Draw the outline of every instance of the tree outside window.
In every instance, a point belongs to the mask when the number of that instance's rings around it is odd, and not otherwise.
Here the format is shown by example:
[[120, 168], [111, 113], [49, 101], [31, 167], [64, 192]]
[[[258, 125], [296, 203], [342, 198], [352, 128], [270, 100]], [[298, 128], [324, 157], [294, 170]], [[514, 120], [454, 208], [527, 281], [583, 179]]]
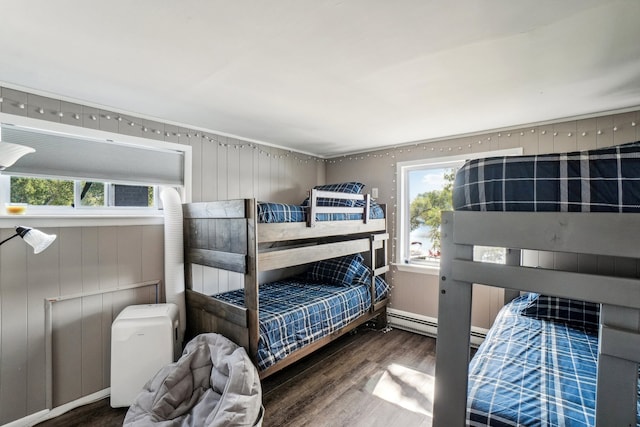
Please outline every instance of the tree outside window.
[[10, 203], [23, 203], [32, 206], [69, 207], [81, 207], [85, 208], [98, 207], [151, 207], [155, 206], [154, 195], [154, 186], [145, 186], [114, 184], [96, 181], [78, 181], [30, 177], [12, 176], [10, 180]]
[[408, 171], [409, 199], [409, 237], [410, 243], [409, 257], [411, 262], [421, 263], [437, 262], [440, 256], [441, 242], [441, 212], [452, 209], [452, 191], [457, 167], [439, 167]]

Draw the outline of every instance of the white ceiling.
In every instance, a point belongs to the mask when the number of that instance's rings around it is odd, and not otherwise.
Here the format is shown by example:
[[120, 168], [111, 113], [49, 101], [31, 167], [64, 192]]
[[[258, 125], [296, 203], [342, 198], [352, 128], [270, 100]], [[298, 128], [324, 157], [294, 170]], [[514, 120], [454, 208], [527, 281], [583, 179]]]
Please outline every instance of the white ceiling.
[[640, 0], [455, 0], [202, 0], [22, 1], [0, 0], [0, 82], [109, 108], [327, 156], [416, 141], [640, 106]]

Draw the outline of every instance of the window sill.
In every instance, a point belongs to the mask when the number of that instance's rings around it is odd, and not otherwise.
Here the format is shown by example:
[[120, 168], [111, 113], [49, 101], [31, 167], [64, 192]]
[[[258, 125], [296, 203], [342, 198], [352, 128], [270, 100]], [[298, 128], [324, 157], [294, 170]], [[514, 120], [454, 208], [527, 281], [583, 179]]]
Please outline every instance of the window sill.
[[439, 275], [439, 267], [431, 266], [421, 266], [413, 264], [407, 264], [393, 263], [392, 265], [399, 271], [406, 272], [422, 274], [431, 275]]
[[0, 228], [12, 228], [17, 225], [42, 228], [43, 227], [71, 227], [94, 226], [119, 226], [164, 224], [164, 214], [151, 215], [138, 213], [134, 214], [113, 213], [109, 214], [46, 214], [9, 215], [0, 215]]

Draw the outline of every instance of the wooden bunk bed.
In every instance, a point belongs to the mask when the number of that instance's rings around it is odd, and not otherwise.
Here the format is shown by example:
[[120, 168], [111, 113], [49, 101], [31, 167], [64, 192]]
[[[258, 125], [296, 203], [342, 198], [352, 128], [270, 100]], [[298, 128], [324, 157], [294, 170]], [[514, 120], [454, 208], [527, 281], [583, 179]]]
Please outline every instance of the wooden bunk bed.
[[[259, 222], [261, 204], [254, 199], [247, 199], [183, 204], [187, 319], [187, 336], [193, 336], [205, 332], [218, 332], [244, 347], [260, 371], [261, 378], [267, 377], [366, 322], [375, 319], [379, 325], [386, 325], [386, 313], [387, 297], [376, 298], [376, 284], [388, 269], [386, 243], [387, 238], [385, 217], [370, 219], [371, 200], [368, 195], [340, 193], [312, 189], [308, 205], [303, 207], [307, 219], [303, 222], [285, 222], [265, 223]], [[269, 366], [261, 368], [258, 364], [261, 314], [259, 273], [364, 252], [371, 273], [368, 289], [371, 304], [345, 325], [321, 337], [317, 337]], [[244, 274], [244, 291], [239, 304], [200, 293], [193, 289], [192, 270], [193, 263]], [[319, 200], [338, 200], [341, 206], [318, 203]], [[287, 210], [290, 206], [282, 205], [277, 208]], [[329, 216], [322, 221], [316, 219], [323, 216]], [[332, 220], [336, 216], [341, 220]]]
[[[433, 425], [437, 427], [465, 425], [468, 399], [469, 338], [471, 315], [472, 283], [478, 283], [504, 288], [507, 300], [524, 291], [600, 304], [599, 334], [594, 336], [598, 346], [594, 417], [596, 426], [631, 426], [637, 424], [638, 364], [640, 356], [640, 278], [604, 275], [521, 266], [521, 250], [531, 250], [590, 255], [640, 260], [640, 202], [634, 200], [640, 196], [640, 155], [640, 142], [612, 148], [556, 155], [522, 156], [521, 161], [531, 161], [533, 176], [532, 182], [538, 198], [542, 187], [537, 187], [536, 180], [544, 179], [534, 164], [543, 165], [548, 161], [560, 161], [560, 174], [554, 172], [548, 180], [556, 182], [555, 189], [559, 192], [557, 203], [547, 198], [544, 210], [561, 210], [561, 212], [528, 212], [541, 206], [527, 205], [522, 196], [528, 178], [519, 173], [512, 174], [516, 182], [510, 197], [507, 183], [503, 178], [509, 175], [509, 164], [521, 159], [485, 159], [473, 164], [468, 163], [458, 174], [454, 188], [454, 208], [456, 193], [461, 200], [482, 199], [476, 206], [466, 205], [456, 211], [443, 213], [437, 350]], [[473, 249], [475, 245], [507, 248], [506, 265], [477, 262], [473, 260]], [[519, 425], [523, 421], [501, 420], [498, 425]], [[477, 171], [492, 163], [499, 169]], [[610, 164], [600, 169], [598, 162], [601, 158]], [[604, 178], [599, 189], [595, 174]], [[572, 200], [572, 187], [579, 195]], [[616, 199], [605, 203], [602, 196]], [[496, 187], [482, 187], [485, 183]], [[569, 185], [557, 184], [563, 180]], [[616, 171], [609, 173], [611, 165]]]

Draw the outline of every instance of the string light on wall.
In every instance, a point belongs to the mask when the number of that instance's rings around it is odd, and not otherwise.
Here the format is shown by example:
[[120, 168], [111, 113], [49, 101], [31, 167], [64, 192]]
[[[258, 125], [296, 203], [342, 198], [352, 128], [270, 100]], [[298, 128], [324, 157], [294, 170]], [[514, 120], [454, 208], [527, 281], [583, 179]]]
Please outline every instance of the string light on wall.
[[[436, 142], [413, 143], [402, 146], [396, 146], [385, 152], [355, 154], [338, 158], [323, 159], [315, 157], [298, 155], [290, 153], [282, 155], [272, 155], [269, 151], [261, 150], [254, 144], [232, 144], [220, 143], [217, 136], [212, 136], [194, 131], [186, 131], [185, 137], [190, 138], [202, 138], [207, 141], [217, 143], [224, 148], [232, 147], [237, 150], [249, 149], [258, 150], [259, 154], [270, 158], [285, 159], [292, 159], [299, 162], [334, 163], [346, 161], [357, 161], [388, 156], [394, 159], [398, 156], [406, 156], [416, 150], [436, 152], [436, 147], [439, 152], [450, 152], [454, 149], [460, 151], [473, 149], [473, 144], [469, 143], [453, 146], [442, 147]], [[182, 132], [172, 132], [154, 128], [150, 128], [139, 119], [132, 118], [126, 122], [132, 127], [138, 127], [143, 132], [150, 132], [157, 135], [163, 135], [168, 138], [172, 136], [181, 137]], [[20, 109], [26, 109], [27, 105], [23, 102], [5, 97], [0, 97], [0, 103], [8, 104]], [[557, 131], [552, 132], [554, 137], [561, 137], [565, 136], [570, 138], [589, 136], [590, 131], [586, 130], [577, 133], [569, 132], [562, 135]], [[634, 127], [638, 126], [635, 119], [626, 123], [620, 122], [608, 129], [612, 132], [619, 132], [627, 125]], [[76, 120], [80, 120], [81, 116], [78, 112], [54, 111], [50, 113], [62, 118], [68, 116]], [[524, 136], [527, 131], [523, 130], [500, 132], [494, 135], [500, 138], [505, 136], [511, 138], [514, 134]], [[122, 116], [106, 113], [102, 116], [107, 120], [116, 119], [119, 123], [124, 120]], [[43, 115], [47, 114], [47, 109], [43, 106], [36, 106], [31, 110]], [[599, 136], [606, 134], [607, 128], [600, 128], [592, 131]], [[93, 121], [99, 120], [96, 114], [89, 114], [88, 118]], [[538, 131], [538, 127], [533, 127], [528, 130], [532, 135]], [[541, 129], [538, 134], [546, 136], [547, 130]], [[486, 136], [486, 141], [491, 142], [493, 136]], [[484, 143], [483, 139], [478, 139], [478, 146]]]
[[[259, 154], [272, 159], [289, 159], [289, 160], [307, 164], [310, 162], [321, 163], [328, 163], [330, 160], [307, 155], [298, 154], [290, 150], [286, 153], [280, 154], [273, 154], [265, 150], [258, 150], [257, 144], [221, 144], [218, 146], [226, 148], [231, 147], [237, 150], [241, 150], [245, 149], [256, 150]], [[147, 126], [141, 119], [132, 118], [126, 119], [120, 115], [113, 115], [109, 113], [100, 113], [100, 117], [109, 120], [114, 120], [127, 123], [132, 128], [139, 128], [141, 132], [148, 133], [152, 133], [156, 135], [163, 135], [167, 138], [175, 137], [182, 138], [182, 132], [173, 132]], [[61, 118], [68, 116], [79, 122], [81, 119], [81, 114], [76, 111], [49, 111], [46, 106], [33, 105], [29, 104], [29, 109], [41, 115], [51, 114]], [[185, 133], [186, 138], [201, 138], [209, 142], [218, 143], [218, 135], [208, 135], [194, 130], [190, 130]], [[12, 99], [5, 96], [0, 97], [0, 103], [6, 105], [23, 110], [27, 108], [27, 104], [19, 100]], [[91, 113], [86, 116], [92, 121], [98, 121], [98, 115]], [[352, 156], [349, 160], [363, 160], [368, 157], [363, 156]]]
[[[437, 151], [442, 153], [455, 150], [462, 151], [466, 149], [473, 149], [473, 143], [467, 143], [466, 145], [448, 146], [438, 146], [438, 142], [426, 142], [424, 143], [413, 143], [411, 148], [404, 148], [401, 146], [395, 146], [388, 151], [382, 152], [367, 153], [365, 158], [380, 158], [384, 156], [390, 157], [394, 159], [398, 156], [402, 156], [410, 153], [412, 149], [432, 152]], [[565, 137], [570, 138], [589, 136], [592, 132], [598, 135], [606, 135], [605, 129], [595, 129], [591, 131], [572, 132], [562, 133], [555, 131], [551, 132], [554, 137], [559, 138]], [[353, 161], [364, 160], [362, 155], [343, 155], [339, 158], [333, 158], [325, 160], [327, 163], [332, 164], [347, 161]], [[531, 128], [528, 132], [532, 134], [538, 133], [541, 135], [548, 135], [547, 129], [538, 130], [537, 128]], [[613, 132], [618, 132], [624, 127], [624, 123], [621, 123], [608, 129]], [[512, 137], [514, 133], [510, 132], [504, 133], [500, 132], [495, 135], [499, 138], [504, 137]], [[630, 127], [637, 127], [637, 121], [634, 120], [629, 122]], [[523, 130], [516, 133], [524, 137], [527, 132]], [[478, 139], [476, 144], [481, 145], [485, 142], [481, 139]], [[486, 141], [491, 142], [493, 137], [487, 135]]]

